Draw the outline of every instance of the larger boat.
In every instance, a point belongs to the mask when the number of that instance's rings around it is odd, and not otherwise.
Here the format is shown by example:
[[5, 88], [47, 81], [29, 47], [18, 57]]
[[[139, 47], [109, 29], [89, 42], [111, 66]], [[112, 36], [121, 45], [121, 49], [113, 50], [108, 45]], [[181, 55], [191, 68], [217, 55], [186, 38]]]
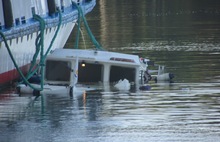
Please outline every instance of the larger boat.
[[79, 13], [75, 4], [81, 7], [83, 14], [86, 14], [92, 10], [96, 4], [96, 0], [0, 0], [0, 34], [1, 32], [0, 41], [0, 86], [1, 86], [19, 77], [18, 71], [16, 69], [15, 63], [20, 68], [23, 73], [27, 72], [34, 55], [36, 55], [37, 50], [43, 46], [44, 46], [44, 53], [57, 48], [62, 48], [66, 42], [79, 17]]

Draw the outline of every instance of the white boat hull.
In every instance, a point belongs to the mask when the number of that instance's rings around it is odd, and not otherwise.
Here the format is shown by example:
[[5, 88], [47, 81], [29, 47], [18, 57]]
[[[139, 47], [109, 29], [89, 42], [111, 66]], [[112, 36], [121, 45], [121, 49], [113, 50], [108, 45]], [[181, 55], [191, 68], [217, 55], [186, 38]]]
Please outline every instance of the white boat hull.
[[[27, 66], [31, 61], [35, 52], [35, 42], [37, 34], [38, 33], [33, 33], [33, 34], [22, 37], [16, 38], [18, 39], [13, 39], [9, 42], [10, 48], [15, 59], [15, 60], [19, 67], [23, 67], [23, 72], [27, 72], [28, 67]], [[0, 84], [4, 83], [17, 78], [18, 77], [18, 73], [17, 73], [14, 65], [9, 55], [4, 43], [2, 42], [0, 46], [0, 74], [6, 74], [4, 75], [0, 75]], [[55, 41], [52, 47], [52, 51], [53, 49], [64, 47], [65, 44], [75, 24], [74, 22], [70, 22], [65, 25], [61, 26], [61, 28]], [[46, 33], [45, 31], [45, 44], [44, 42], [45, 46], [44, 52], [48, 49], [50, 43], [55, 33], [57, 27], [50, 29], [49, 31], [48, 29]]]

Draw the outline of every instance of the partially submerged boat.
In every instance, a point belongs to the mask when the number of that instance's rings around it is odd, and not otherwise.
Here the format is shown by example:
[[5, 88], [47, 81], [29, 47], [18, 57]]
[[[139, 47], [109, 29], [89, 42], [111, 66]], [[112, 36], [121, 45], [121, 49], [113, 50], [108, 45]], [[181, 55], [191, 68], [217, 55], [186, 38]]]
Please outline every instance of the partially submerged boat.
[[[57, 93], [60, 94], [68, 94], [72, 95], [77, 94], [81, 94], [85, 91], [97, 89], [86, 84], [96, 83], [100, 83], [104, 84], [109, 83], [117, 83], [128, 82], [126, 88], [130, 89], [130, 85], [134, 85], [137, 90], [142, 85], [144, 85], [142, 81], [145, 75], [141, 73], [148, 71], [148, 65], [151, 63], [149, 59], [143, 59], [136, 55], [132, 55], [128, 54], [113, 52], [98, 50], [71, 49], [70, 49], [55, 49], [51, 54], [47, 56], [45, 67], [45, 72], [43, 73], [43, 77], [44, 83], [42, 91], [35, 91], [29, 87], [25, 85], [19, 85], [19, 93], [34, 93], [35, 95], [40, 93], [51, 94]], [[153, 78], [161, 80], [168, 80], [172, 79], [166, 73], [162, 73], [162, 68], [157, 71], [161, 72]], [[33, 83], [39, 83], [37, 78]], [[145, 81], [151, 81], [149, 80], [145, 80]]]
[[[43, 79], [45, 84], [43, 88], [42, 93], [50, 93], [58, 92], [60, 89], [62, 93], [67, 92], [70, 94], [78, 92], [82, 92], [87, 90], [91, 90], [90, 86], [82, 85], [83, 84], [99, 82], [105, 83], [108, 82], [116, 82], [121, 79], [127, 79], [137, 85], [139, 81], [139, 76], [140, 62], [138, 56], [134, 55], [125, 54], [105, 51], [91, 50], [69, 49], [57, 49], [47, 56], [45, 67], [45, 71]], [[25, 85], [19, 85], [19, 92], [24, 93], [29, 93], [35, 91], [29, 87]], [[39, 83], [37, 78], [37, 81], [32, 83]], [[81, 84], [81, 86], [75, 84]], [[66, 89], [68, 91], [62, 91]]]

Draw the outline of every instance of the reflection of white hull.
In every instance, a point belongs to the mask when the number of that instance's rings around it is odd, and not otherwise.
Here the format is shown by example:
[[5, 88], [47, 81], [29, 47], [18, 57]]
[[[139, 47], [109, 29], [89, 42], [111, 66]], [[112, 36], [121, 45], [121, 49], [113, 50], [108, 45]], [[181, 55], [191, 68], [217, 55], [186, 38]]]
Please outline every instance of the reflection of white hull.
[[4, 99], [4, 94], [1, 94], [1, 98], [0, 113], [1, 114], [0, 118], [0, 122], [11, 122], [16, 121], [23, 117], [27, 114], [27, 108], [32, 102], [33, 97], [20, 97], [16, 94], [15, 93], [13, 97], [10, 96], [10, 98], [7, 93], [7, 95]]

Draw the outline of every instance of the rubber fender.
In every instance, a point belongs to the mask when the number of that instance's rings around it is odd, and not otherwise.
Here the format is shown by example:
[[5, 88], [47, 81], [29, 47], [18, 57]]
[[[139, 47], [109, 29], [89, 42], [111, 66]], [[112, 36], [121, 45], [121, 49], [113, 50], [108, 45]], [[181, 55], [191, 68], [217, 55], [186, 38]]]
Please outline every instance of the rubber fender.
[[7, 29], [13, 27], [13, 14], [12, 9], [11, 0], [2, 0], [3, 8], [4, 17], [5, 27]]
[[55, 0], [47, 0], [48, 8], [49, 12], [49, 16], [53, 16], [56, 12], [56, 5]]
[[165, 74], [161, 74], [157, 76], [157, 81], [166, 81], [170, 80], [170, 74], [168, 73], [163, 73]]
[[33, 89], [28, 86], [27, 86], [24, 84], [19, 84], [21, 85], [17, 86], [16, 90], [17, 89], [18, 92], [19, 90], [19, 94], [32, 94], [33, 93]]

